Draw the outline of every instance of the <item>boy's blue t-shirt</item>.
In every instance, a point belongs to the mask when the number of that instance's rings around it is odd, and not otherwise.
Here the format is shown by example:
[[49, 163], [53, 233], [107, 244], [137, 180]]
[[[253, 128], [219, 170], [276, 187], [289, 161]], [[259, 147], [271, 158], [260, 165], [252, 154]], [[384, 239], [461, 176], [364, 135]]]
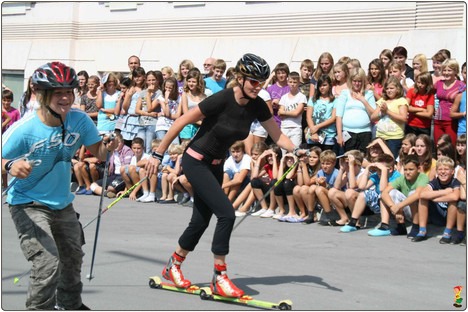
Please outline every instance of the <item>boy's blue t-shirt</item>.
[[[377, 173], [372, 173], [369, 178], [374, 184], [376, 193], [381, 194], [380, 187], [380, 178]], [[393, 181], [397, 178], [401, 176], [401, 173], [396, 170], [395, 169], [390, 177], [388, 177], [388, 182], [392, 182]]]
[[226, 80], [224, 77], [219, 81], [215, 81], [212, 77], [208, 77], [204, 79], [205, 83], [207, 89], [210, 89], [213, 93], [214, 94], [224, 89], [226, 84]]
[[64, 142], [62, 142], [62, 126], [54, 127], [45, 125], [39, 118], [36, 112], [18, 121], [2, 135], [2, 158], [13, 159], [24, 157], [31, 161], [36, 161], [38, 165], [33, 167], [30, 175], [24, 179], [18, 179], [8, 192], [7, 202], [12, 205], [23, 204], [34, 201], [38, 202], [54, 210], [60, 210], [68, 206], [74, 200], [74, 195], [70, 192], [71, 170], [71, 160], [82, 145], [90, 146], [102, 140], [94, 123], [86, 113], [78, 109], [73, 109], [67, 114], [64, 125], [66, 132]]
[[339, 171], [338, 169], [334, 168], [333, 172], [331, 174], [327, 174], [321, 169], [319, 170], [317, 174], [317, 178], [320, 177], [325, 177], [327, 185], [332, 186], [333, 186], [338, 175]]

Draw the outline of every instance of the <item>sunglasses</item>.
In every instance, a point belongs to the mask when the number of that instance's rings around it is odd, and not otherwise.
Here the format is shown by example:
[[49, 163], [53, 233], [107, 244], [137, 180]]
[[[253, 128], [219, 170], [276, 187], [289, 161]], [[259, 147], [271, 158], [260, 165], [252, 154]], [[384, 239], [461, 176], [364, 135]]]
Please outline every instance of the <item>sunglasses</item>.
[[247, 77], [246, 79], [249, 81], [252, 86], [253, 87], [255, 88], [260, 86], [261, 88], [265, 83], [265, 81], [261, 81], [251, 78]]

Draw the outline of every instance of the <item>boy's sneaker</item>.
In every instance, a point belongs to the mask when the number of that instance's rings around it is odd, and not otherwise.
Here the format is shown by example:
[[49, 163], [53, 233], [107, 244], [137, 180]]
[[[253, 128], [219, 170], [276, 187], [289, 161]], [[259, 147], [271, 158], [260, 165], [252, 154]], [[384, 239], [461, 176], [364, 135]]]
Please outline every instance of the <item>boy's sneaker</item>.
[[440, 244], [450, 244], [452, 240], [452, 238], [453, 237], [444, 235], [439, 241]]
[[182, 196], [182, 199], [177, 203], [180, 205], [182, 205], [188, 202], [189, 200], [190, 202], [190, 196]]
[[142, 200], [148, 196], [148, 193], [146, 196], [145, 194], [141, 196], [136, 199], [136, 202], [141, 202], [141, 200]]
[[246, 215], [248, 213], [244, 212], [241, 212], [236, 210], [235, 212], [235, 216], [238, 217], [242, 217]]
[[419, 226], [417, 226], [413, 225], [410, 231], [407, 235], [407, 238], [412, 238], [416, 237], [419, 232]]
[[422, 235], [418, 235], [420, 234], [417, 235], [410, 240], [413, 242], [419, 242], [427, 240], [428, 238], [426, 234]]
[[262, 218], [270, 218], [274, 216], [275, 214], [275, 212], [273, 210], [269, 209], [268, 210], [259, 216]]
[[258, 211], [251, 214], [251, 216], [259, 216], [266, 212], [267, 210], [268, 209], [263, 209], [263, 208], [259, 210]]
[[348, 233], [352, 232], [357, 231], [357, 227], [356, 226], [348, 225], [344, 225], [344, 226], [340, 228], [340, 232], [344, 233]]
[[314, 213], [310, 212], [309, 213], [307, 217], [307, 218], [304, 219], [303, 223], [306, 224], [310, 224], [315, 222], [314, 219]]
[[390, 230], [386, 230], [379, 228], [378, 228], [368, 231], [368, 235], [374, 237], [389, 236], [391, 235], [391, 231]]
[[465, 238], [464, 234], [460, 235], [455, 234], [455, 235], [452, 236], [452, 240], [451, 240], [450, 244], [457, 245], [457, 244], [461, 244]]
[[278, 213], [272, 216], [274, 217], [271, 218], [278, 220], [284, 216], [284, 214], [280, 213]]
[[79, 186], [76, 192], [75, 193], [75, 194], [80, 195], [82, 195], [86, 193], [86, 187], [84, 186]]
[[148, 203], [156, 201], [155, 200], [155, 195], [148, 195], [146, 196], [139, 201], [143, 203]]
[[85, 188], [85, 192], [82, 194], [87, 195], [93, 195], [93, 191], [91, 189], [87, 190]]

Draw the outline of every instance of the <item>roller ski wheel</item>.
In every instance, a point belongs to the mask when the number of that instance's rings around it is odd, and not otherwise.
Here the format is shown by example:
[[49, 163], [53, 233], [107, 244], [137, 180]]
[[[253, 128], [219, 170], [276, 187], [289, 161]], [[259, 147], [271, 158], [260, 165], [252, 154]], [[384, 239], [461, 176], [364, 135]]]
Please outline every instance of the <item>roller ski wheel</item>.
[[281, 310], [292, 310], [292, 302], [289, 300], [284, 300], [286, 301], [281, 301], [278, 306], [278, 309]]
[[149, 287], [152, 288], [157, 289], [161, 289], [162, 287], [161, 283], [161, 279], [157, 276], [153, 276], [155, 277], [150, 277], [149, 282]]
[[212, 293], [210, 288], [206, 287], [200, 289], [200, 298], [203, 300], [208, 300], [212, 299]]

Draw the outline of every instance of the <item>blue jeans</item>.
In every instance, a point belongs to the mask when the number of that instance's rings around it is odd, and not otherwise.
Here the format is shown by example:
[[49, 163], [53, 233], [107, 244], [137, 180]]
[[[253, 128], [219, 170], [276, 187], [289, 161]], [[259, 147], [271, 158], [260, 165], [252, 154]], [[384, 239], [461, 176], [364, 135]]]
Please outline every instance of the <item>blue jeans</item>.
[[396, 158], [398, 157], [402, 142], [402, 139], [392, 139], [388, 140], [384, 140], [391, 151], [394, 157], [394, 159], [398, 159]]
[[141, 128], [138, 132], [137, 137], [139, 137], [143, 139], [145, 144], [145, 152], [147, 153], [151, 153], [151, 144], [155, 134], [155, 125], [149, 125]]

